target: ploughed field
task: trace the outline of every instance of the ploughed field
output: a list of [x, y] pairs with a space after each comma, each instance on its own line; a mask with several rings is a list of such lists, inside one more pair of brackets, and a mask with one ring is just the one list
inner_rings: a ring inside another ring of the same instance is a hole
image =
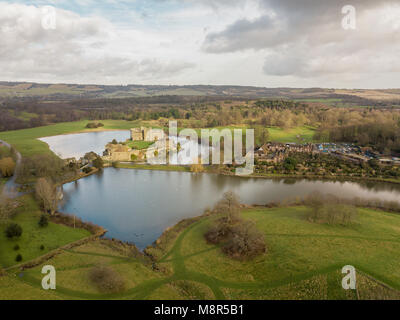
[[[13, 299], [220, 299], [400, 299], [400, 222], [400, 215], [368, 209], [359, 209], [357, 222], [347, 226], [336, 226], [312, 223], [305, 218], [308, 208], [300, 206], [270, 209], [262, 207], [245, 210], [241, 213], [243, 218], [254, 221], [258, 229], [264, 233], [268, 252], [250, 261], [234, 261], [223, 254], [220, 247], [208, 244], [203, 235], [218, 216], [205, 216], [180, 223], [160, 237], [159, 247], [147, 249], [154, 258], [154, 263], [131, 252], [117, 242], [103, 240], [93, 241], [57, 255], [42, 265], [54, 265], [57, 271], [57, 289], [48, 291], [41, 290], [41, 266], [26, 270], [22, 273], [17, 269], [8, 270], [6, 276], [0, 277], [0, 298]], [[98, 290], [89, 277], [90, 269], [97, 265], [107, 266], [124, 280], [124, 289], [116, 293], [105, 293]], [[353, 265], [357, 271], [357, 291], [345, 291], [341, 285], [342, 276], [341, 270], [344, 265]]]

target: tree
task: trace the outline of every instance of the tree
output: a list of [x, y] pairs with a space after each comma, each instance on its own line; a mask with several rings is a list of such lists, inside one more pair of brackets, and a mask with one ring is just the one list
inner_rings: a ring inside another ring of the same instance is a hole
[[296, 167], [297, 163], [296, 159], [289, 157], [285, 159], [284, 164], [284, 168], [289, 171], [293, 171]]
[[232, 228], [232, 234], [222, 248], [223, 252], [224, 252], [233, 258], [239, 259], [246, 258], [252, 258], [260, 254], [262, 254], [266, 251], [266, 247], [265, 243], [264, 236], [256, 227], [254, 223], [249, 221], [243, 221]]
[[12, 223], [6, 228], [5, 233], [6, 237], [10, 239], [15, 237], [19, 237], [21, 236], [23, 231], [21, 226], [15, 223]]
[[52, 182], [45, 178], [40, 178], [37, 182], [35, 188], [35, 190], [36, 196], [41, 205], [45, 212], [47, 212], [53, 215], [57, 209], [58, 203], [58, 198], [57, 191], [56, 187], [52, 184]]
[[230, 224], [239, 219], [240, 207], [240, 202], [238, 197], [234, 192], [230, 191], [224, 193], [223, 197], [216, 205], [214, 209], [216, 212], [226, 214], [227, 216], [227, 222]]
[[15, 164], [14, 160], [10, 157], [5, 157], [7, 158], [0, 159], [0, 171], [2, 176], [5, 177], [9, 177], [13, 176], [15, 168]]
[[97, 158], [93, 160], [93, 166], [98, 169], [102, 169], [104, 167], [104, 163], [101, 157], [95, 157]]
[[261, 146], [268, 142], [269, 136], [269, 132], [267, 128], [261, 126], [257, 126], [254, 130], [255, 143], [259, 146]]
[[199, 173], [204, 172], [204, 168], [202, 164], [198, 163], [200, 164], [192, 164], [190, 167], [190, 171], [194, 173]]
[[48, 224], [48, 218], [46, 214], [42, 214], [40, 218], [38, 223], [40, 227], [46, 227]]

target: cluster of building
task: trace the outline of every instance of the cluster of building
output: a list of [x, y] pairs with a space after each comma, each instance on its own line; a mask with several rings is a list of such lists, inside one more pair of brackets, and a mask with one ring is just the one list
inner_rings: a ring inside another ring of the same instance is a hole
[[290, 153], [294, 152], [299, 153], [313, 153], [317, 152], [314, 145], [312, 144], [279, 143], [267, 143], [255, 151], [255, 159], [257, 159], [269, 163], [275, 163], [273, 164], [279, 163], [283, 161], [288, 157]]
[[372, 159], [375, 159], [379, 161], [383, 164], [394, 165], [400, 165], [400, 158], [394, 157], [386, 157], [369, 147], [360, 147], [353, 144], [340, 143], [298, 144], [294, 143], [267, 143], [255, 151], [255, 158], [268, 163], [279, 163], [283, 161], [288, 157], [290, 153], [304, 153], [313, 154], [317, 153], [328, 154], [338, 157], [342, 159], [354, 162], [366, 162]]

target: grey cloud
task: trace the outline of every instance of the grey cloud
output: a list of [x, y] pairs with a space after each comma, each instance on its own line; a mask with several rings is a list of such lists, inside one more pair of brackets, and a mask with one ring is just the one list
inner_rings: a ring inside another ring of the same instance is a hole
[[[317, 77], [323, 75], [344, 73], [363, 74], [367, 71], [381, 73], [400, 68], [400, 63], [394, 58], [400, 47], [400, 32], [393, 29], [390, 21], [385, 25], [379, 24], [385, 17], [375, 16], [371, 13], [377, 13], [386, 5], [396, 5], [399, 1], [389, 0], [385, 1], [365, 0], [341, 1], [315, 0], [301, 0], [291, 1], [265, 0], [259, 2], [262, 9], [260, 17], [254, 20], [242, 19], [235, 22], [219, 32], [212, 32], [207, 35], [203, 44], [203, 51], [210, 53], [223, 53], [247, 50], [264, 50], [266, 54], [263, 70], [265, 74], [277, 76]], [[341, 26], [342, 16], [341, 8], [349, 3], [356, 8], [358, 26], [356, 31], [344, 31]]]

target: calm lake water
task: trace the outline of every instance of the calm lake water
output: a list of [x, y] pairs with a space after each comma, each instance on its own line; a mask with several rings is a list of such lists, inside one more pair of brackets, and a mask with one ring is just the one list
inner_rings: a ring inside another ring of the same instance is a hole
[[101, 155], [105, 149], [105, 145], [115, 139], [118, 141], [126, 141], [130, 136], [130, 131], [124, 130], [118, 130], [116, 131], [110, 131], [96, 132], [61, 135], [42, 138], [38, 139], [46, 143], [47, 143], [52, 151], [63, 159], [70, 158], [79, 158], [84, 156], [88, 152], [92, 151], [100, 155]]
[[64, 202], [60, 209], [67, 213], [73, 213], [85, 220], [93, 222], [104, 227], [109, 231], [106, 236], [134, 242], [140, 250], [154, 242], [160, 235], [166, 227], [172, 226], [181, 219], [199, 215], [208, 207], [212, 207], [226, 191], [231, 190], [237, 193], [244, 204], [263, 204], [276, 200], [282, 200], [299, 196], [305, 196], [314, 191], [345, 197], [379, 198], [389, 200], [398, 200], [400, 196], [400, 186], [387, 184], [372, 183], [339, 182], [284, 179], [272, 180], [268, 179], [244, 178], [211, 174], [195, 174], [183, 172], [170, 172], [107, 168], [101, 173], [64, 185]]
[[[107, 168], [101, 173], [64, 185], [64, 201], [60, 208], [64, 212], [74, 214], [83, 219], [105, 227], [109, 231], [106, 236], [133, 242], [141, 249], [154, 242], [167, 227], [172, 226], [182, 219], [202, 214], [205, 208], [213, 206], [222, 196], [225, 191], [232, 190], [239, 195], [244, 204], [263, 204], [276, 200], [305, 196], [314, 191], [346, 197], [378, 198], [388, 200], [400, 200], [400, 185], [370, 182], [364, 183], [319, 181], [284, 179], [273, 180], [267, 179], [245, 178], [204, 174], [199, 175], [183, 172], [144, 171], [138, 170]], [[115, 131], [97, 132], [56, 136], [40, 139], [49, 144], [50, 148], [63, 158], [75, 157], [79, 158], [87, 152], [92, 151], [101, 154], [106, 144], [114, 139], [124, 141], [130, 137], [129, 131]], [[190, 158], [186, 154], [191, 145], [179, 140], [185, 150], [174, 157], [176, 162]]]

